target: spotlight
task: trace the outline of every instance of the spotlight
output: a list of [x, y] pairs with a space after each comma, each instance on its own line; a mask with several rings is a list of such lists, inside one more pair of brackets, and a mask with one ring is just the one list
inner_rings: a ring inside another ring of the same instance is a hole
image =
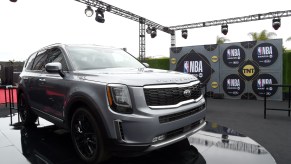
[[183, 29], [182, 32], [182, 37], [185, 39], [187, 39], [188, 33], [189, 32], [185, 29]]
[[151, 38], [155, 38], [157, 35], [156, 27], [152, 27], [151, 34]]
[[109, 13], [112, 9], [112, 6], [110, 5], [109, 4], [106, 8], [106, 9]]
[[225, 35], [227, 35], [228, 31], [228, 25], [226, 24], [222, 24], [221, 28], [221, 32]]
[[87, 6], [86, 10], [85, 8], [85, 13], [87, 17], [91, 17], [93, 15], [93, 11], [91, 7], [89, 6]]
[[17, 2], [17, 0], [10, 0], [10, 2]]
[[96, 14], [95, 20], [100, 23], [104, 23], [105, 22], [104, 15], [104, 10], [101, 8], [97, 8], [99, 9], [95, 10]]
[[274, 18], [272, 21], [272, 25], [275, 30], [279, 29], [279, 28], [281, 25], [281, 19], [279, 18]]
[[152, 29], [149, 25], [146, 30], [147, 33], [150, 34], [151, 34]]

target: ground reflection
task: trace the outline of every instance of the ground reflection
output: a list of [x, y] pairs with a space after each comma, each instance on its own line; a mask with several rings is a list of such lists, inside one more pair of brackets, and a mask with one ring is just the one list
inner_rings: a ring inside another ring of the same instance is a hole
[[[20, 131], [21, 135], [21, 143], [23, 155], [32, 163], [37, 164], [41, 164], [46, 163], [50, 164], [61, 163], [63, 164], [82, 163], [78, 158], [74, 150], [72, 142], [71, 143], [70, 133], [66, 132], [65, 130], [59, 129], [55, 126], [47, 126], [45, 127], [23, 128], [22, 127]], [[169, 164], [204, 164], [207, 162], [205, 160], [194, 146], [190, 145], [187, 139], [168, 147], [143, 155], [144, 156], [126, 158], [124, 157], [113, 157], [103, 163], [110, 164], [116, 163], [121, 164], [149, 164], [147, 163], [156, 164], [166, 163]]]

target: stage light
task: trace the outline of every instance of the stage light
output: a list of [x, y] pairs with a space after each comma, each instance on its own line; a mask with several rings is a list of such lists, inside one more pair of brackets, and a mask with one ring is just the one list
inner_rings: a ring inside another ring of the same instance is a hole
[[272, 25], [275, 30], [279, 29], [279, 28], [281, 25], [281, 19], [279, 18], [274, 18], [272, 21]]
[[151, 34], [152, 29], [149, 25], [146, 30], [147, 33], [150, 34]]
[[104, 23], [105, 22], [104, 15], [104, 10], [101, 8], [97, 8], [99, 9], [95, 10], [96, 14], [95, 20], [100, 23]]
[[106, 8], [106, 9], [109, 13], [112, 9], [112, 6], [110, 5], [109, 4]]
[[17, 0], [10, 0], [10, 2], [17, 2]]
[[157, 35], [156, 27], [152, 27], [151, 32], [151, 38], [155, 38]]
[[87, 17], [91, 17], [93, 15], [93, 11], [91, 7], [90, 6], [86, 6], [88, 7], [85, 9], [85, 14]]
[[228, 31], [228, 25], [226, 24], [222, 24], [221, 28], [221, 32], [225, 35], [227, 35]]
[[188, 33], [189, 32], [185, 29], [183, 29], [182, 32], [182, 37], [185, 39], [187, 39]]

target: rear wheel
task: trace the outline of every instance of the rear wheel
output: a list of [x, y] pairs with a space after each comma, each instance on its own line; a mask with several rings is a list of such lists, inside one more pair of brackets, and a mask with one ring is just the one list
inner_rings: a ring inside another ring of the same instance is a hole
[[98, 126], [96, 118], [85, 108], [78, 108], [73, 115], [71, 122], [71, 134], [73, 143], [76, 150], [76, 151], [83, 161], [87, 163], [98, 163], [102, 161], [106, 158], [106, 153], [103, 140], [100, 129]]
[[22, 121], [25, 126], [30, 126], [35, 125], [35, 123], [38, 117], [35, 113], [32, 112], [30, 106], [29, 107], [27, 99], [23, 93], [21, 93], [18, 99], [18, 108], [20, 116]]

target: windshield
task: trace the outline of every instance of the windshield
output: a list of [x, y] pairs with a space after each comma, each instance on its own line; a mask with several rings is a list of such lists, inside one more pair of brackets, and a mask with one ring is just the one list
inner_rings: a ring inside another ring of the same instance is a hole
[[104, 48], [93, 46], [66, 46], [67, 50], [71, 59], [72, 64], [76, 67], [76, 70], [88, 70], [93, 69], [114, 68], [125, 67], [130, 68], [142, 68], [146, 66], [142, 65], [139, 61], [129, 54], [121, 49]]

